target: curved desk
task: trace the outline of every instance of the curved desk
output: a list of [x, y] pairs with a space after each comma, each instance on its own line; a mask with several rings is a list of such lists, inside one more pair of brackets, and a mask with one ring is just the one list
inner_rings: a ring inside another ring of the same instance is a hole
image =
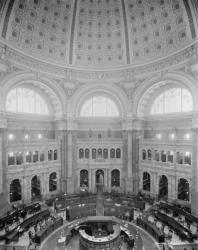
[[85, 230], [79, 230], [80, 236], [79, 244], [80, 246], [80, 250], [99, 249], [112, 249], [116, 250], [120, 249], [120, 232], [121, 230], [119, 225], [114, 225], [113, 228], [114, 231], [113, 234], [107, 235], [109, 236], [99, 237], [91, 236], [86, 233]]

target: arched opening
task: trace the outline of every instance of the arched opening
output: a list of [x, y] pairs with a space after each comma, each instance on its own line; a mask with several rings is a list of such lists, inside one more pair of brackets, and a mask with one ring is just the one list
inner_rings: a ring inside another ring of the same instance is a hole
[[108, 149], [104, 148], [106, 149], [103, 149], [103, 157], [104, 159], [108, 159]]
[[111, 148], [110, 153], [110, 158], [115, 158], [115, 149], [113, 148]]
[[145, 191], [149, 191], [150, 193], [150, 174], [148, 172], [144, 172], [143, 175], [143, 190]]
[[92, 159], [96, 159], [96, 149], [94, 147], [92, 150]]
[[53, 150], [49, 150], [48, 153], [48, 161], [51, 161], [53, 156]]
[[49, 179], [49, 191], [51, 192], [52, 191], [56, 191], [57, 189], [57, 177], [56, 172], [54, 172], [50, 174]]
[[89, 159], [89, 149], [87, 147], [85, 150], [85, 159]]
[[176, 162], [179, 164], [183, 164], [183, 153], [181, 152], [177, 152], [176, 157]]
[[166, 151], [161, 151], [161, 160], [162, 162], [166, 162], [166, 160], [167, 156]]
[[159, 199], [164, 198], [165, 200], [168, 196], [168, 180], [166, 176], [164, 175], [163, 175], [159, 177]]
[[186, 153], [185, 151], [184, 160], [184, 164], [191, 165], [191, 153], [187, 151]]
[[58, 151], [56, 150], [54, 150], [54, 160], [57, 160], [58, 158]]
[[86, 101], [85, 102], [82, 106], [80, 113], [80, 116], [83, 117], [118, 117], [120, 116], [120, 112], [118, 107], [116, 103], [112, 100], [109, 98], [105, 96], [92, 96], [91, 98]]
[[16, 112], [26, 113], [37, 114], [48, 115], [49, 113], [47, 105], [43, 97], [42, 97], [32, 89], [25, 88], [19, 87], [21, 88], [17, 88], [11, 89], [7, 96], [6, 103], [6, 109], [7, 111]]
[[168, 162], [173, 163], [173, 158], [174, 152], [172, 151], [168, 151], [167, 154], [167, 158]]
[[121, 158], [121, 152], [120, 148], [117, 148], [116, 151], [116, 158]]
[[37, 175], [33, 177], [31, 181], [31, 193], [32, 199], [33, 199], [40, 196], [41, 194], [41, 189], [40, 180], [38, 176]]
[[39, 159], [38, 151], [34, 151], [33, 154], [33, 162], [37, 162]]
[[89, 186], [88, 177], [88, 171], [86, 170], [81, 170], [80, 173], [80, 187], [88, 187]]
[[178, 199], [186, 201], [189, 201], [189, 183], [186, 179], [182, 178], [180, 178], [178, 184]]
[[111, 187], [120, 187], [120, 171], [116, 169], [112, 171], [111, 174]]
[[32, 159], [32, 152], [28, 151], [26, 153], [25, 160], [26, 158], [26, 163], [30, 163]]
[[15, 165], [15, 156], [13, 152], [10, 152], [8, 155], [8, 165]]
[[81, 147], [79, 150], [79, 159], [83, 159], [84, 157], [84, 151]]
[[102, 184], [103, 186], [104, 182], [104, 171], [100, 169], [96, 171], [96, 186], [98, 184]]
[[102, 159], [102, 149], [100, 148], [98, 149], [98, 153], [97, 157], [98, 159]]
[[171, 88], [164, 91], [157, 96], [152, 105], [151, 110], [151, 114], [161, 114], [177, 112], [181, 112], [192, 111], [193, 109], [193, 99], [191, 94], [190, 91], [184, 88], [180, 88], [176, 87], [178, 88]]
[[100, 169], [96, 171], [96, 176], [95, 174], [96, 182], [96, 188], [98, 193], [101, 192], [102, 192], [104, 184], [104, 171]]
[[142, 159], [145, 160], [146, 160], [146, 150], [144, 148], [142, 151]]
[[23, 156], [22, 152], [17, 152], [16, 157], [16, 163], [17, 165], [21, 165], [23, 162]]
[[151, 160], [152, 158], [152, 152], [149, 148], [147, 151], [147, 156], [148, 160]]
[[155, 150], [155, 161], [159, 161], [160, 159], [160, 155], [158, 150]]
[[19, 179], [15, 179], [11, 182], [10, 187], [10, 202], [14, 202], [19, 201], [22, 199], [21, 190], [21, 185]]

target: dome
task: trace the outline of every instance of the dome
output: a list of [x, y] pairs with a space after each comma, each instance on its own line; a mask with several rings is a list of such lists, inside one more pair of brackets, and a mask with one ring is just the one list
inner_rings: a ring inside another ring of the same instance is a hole
[[3, 0], [0, 5], [1, 35], [1, 40], [9, 47], [20, 53], [45, 62], [55, 64], [62, 67], [66, 67], [78, 69], [92, 69], [96, 70], [117, 69], [148, 64], [159, 60], [178, 52], [193, 44], [196, 40], [196, 29], [193, 12], [192, 5], [189, 1], [171, 0], [80, 0], [15, 0], [7, 1]]

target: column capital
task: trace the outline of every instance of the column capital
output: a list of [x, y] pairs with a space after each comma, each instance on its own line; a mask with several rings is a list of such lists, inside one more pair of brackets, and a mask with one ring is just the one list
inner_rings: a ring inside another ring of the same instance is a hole
[[128, 135], [132, 135], [133, 131], [134, 130], [130, 129], [126, 131]]
[[68, 130], [66, 131], [67, 135], [77, 135], [77, 130]]
[[67, 126], [67, 123], [65, 119], [59, 119], [61, 120], [56, 120], [55, 123], [55, 127], [56, 131], [62, 131], [66, 130]]

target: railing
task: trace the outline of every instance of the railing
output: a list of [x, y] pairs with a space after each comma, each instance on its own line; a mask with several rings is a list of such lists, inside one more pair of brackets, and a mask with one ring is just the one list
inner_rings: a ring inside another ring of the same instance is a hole
[[147, 165], [148, 167], [148, 165], [152, 167], [152, 166], [155, 167], [167, 167], [173, 169], [179, 170], [192, 171], [192, 163], [191, 165], [187, 164], [180, 164], [173, 162], [175, 163], [169, 162], [156, 161], [152, 160], [140, 160], [142, 166]]
[[170, 249], [175, 250], [185, 250], [183, 249], [190, 250], [198, 250], [198, 244], [197, 243], [193, 243], [189, 244], [182, 243], [182, 244], [171, 245], [172, 248]]
[[12, 249], [19, 250], [25, 250], [30, 249], [26, 247], [28, 246], [20, 245], [15, 245], [17, 246], [13, 245], [9, 245], [11, 246], [7, 245], [3, 244], [4, 245], [0, 245], [0, 250], [6, 250], [4, 249], [9, 250], [14, 250]]
[[163, 144], [170, 145], [191, 145], [193, 144], [193, 140], [192, 138], [186, 139], [185, 138], [181, 139], [173, 139], [169, 138], [163, 139], [151, 138], [145, 139], [145, 138], [140, 141], [140, 146], [143, 147], [149, 145], [149, 146], [152, 145], [159, 145]]
[[83, 163], [81, 164], [86, 163], [90, 163], [88, 162], [93, 163], [104, 163], [109, 164], [114, 163], [118, 163], [122, 162], [123, 159], [121, 158], [113, 158], [103, 159], [105, 158], [99, 159], [94, 159], [88, 158], [90, 159], [78, 159], [78, 163]]

